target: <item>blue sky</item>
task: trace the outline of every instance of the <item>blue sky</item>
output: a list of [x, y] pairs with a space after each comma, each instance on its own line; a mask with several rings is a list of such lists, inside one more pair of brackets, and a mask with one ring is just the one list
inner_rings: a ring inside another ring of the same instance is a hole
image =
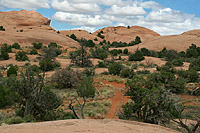
[[34, 10], [51, 19], [51, 26], [57, 30], [82, 29], [92, 32], [99, 29], [99, 28], [111, 26], [131, 26], [136, 25], [145, 27], [153, 30], [163, 35], [178, 34], [190, 30], [196, 29], [200, 29], [200, 0], [0, 0], [0, 11], [6, 11], [26, 9], [27, 10]]

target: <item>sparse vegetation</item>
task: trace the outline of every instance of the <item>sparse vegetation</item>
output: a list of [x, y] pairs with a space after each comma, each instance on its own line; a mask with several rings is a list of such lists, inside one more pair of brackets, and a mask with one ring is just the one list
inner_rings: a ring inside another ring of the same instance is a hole
[[25, 61], [29, 59], [26, 52], [22, 51], [20, 51], [16, 53], [15, 56], [17, 61]]

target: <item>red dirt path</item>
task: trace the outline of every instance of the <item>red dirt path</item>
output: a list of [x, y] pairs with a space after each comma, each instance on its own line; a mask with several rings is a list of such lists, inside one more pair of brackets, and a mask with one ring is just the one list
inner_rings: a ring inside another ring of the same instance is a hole
[[119, 106], [122, 102], [123, 104], [127, 102], [129, 101], [127, 100], [129, 100], [127, 96], [123, 96], [124, 92], [121, 91], [125, 88], [125, 84], [123, 83], [109, 82], [105, 80], [101, 81], [105, 84], [109, 84], [115, 87], [115, 88], [119, 88], [118, 89], [117, 91], [116, 89], [115, 96], [111, 98], [112, 105], [110, 109], [106, 115], [105, 119], [117, 119], [119, 118], [115, 115], [118, 109], [119, 109]]

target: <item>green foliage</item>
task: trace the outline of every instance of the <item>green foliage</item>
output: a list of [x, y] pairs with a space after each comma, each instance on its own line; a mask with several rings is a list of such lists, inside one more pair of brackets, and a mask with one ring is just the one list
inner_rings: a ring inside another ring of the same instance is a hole
[[124, 48], [123, 54], [128, 54], [129, 53], [127, 47], [125, 50]]
[[137, 49], [136, 53], [132, 54], [129, 55], [129, 61], [141, 61], [145, 59], [142, 52], [138, 50]]
[[51, 43], [47, 46], [50, 47], [57, 48], [58, 47], [57, 43], [53, 42], [49, 42]]
[[72, 69], [68, 67], [69, 68], [65, 68], [61, 70], [56, 71], [52, 76], [52, 81], [56, 83], [58, 88], [62, 89], [65, 88], [69, 88], [75, 86], [76, 86], [80, 79], [79, 80], [79, 76], [77, 72], [76, 72]]
[[107, 58], [108, 56], [108, 51], [107, 50], [100, 47], [95, 47], [93, 50], [92, 48], [90, 49], [91, 55], [94, 57], [92, 58], [97, 58], [103, 60]]
[[182, 66], [184, 64], [182, 59], [174, 59], [170, 62], [175, 66]]
[[95, 95], [96, 88], [93, 86], [93, 78], [91, 77], [84, 77], [81, 82], [78, 86], [77, 89], [77, 93], [79, 97], [86, 98], [93, 98]]
[[192, 61], [191, 62], [190, 67], [189, 65], [189, 70], [191, 70], [200, 71], [200, 57], [197, 58]]
[[7, 43], [4, 43], [1, 48], [1, 51], [6, 51], [4, 52], [11, 53], [12, 51], [12, 46], [11, 45], [7, 45]]
[[7, 87], [2, 84], [0, 84], [0, 101], [1, 105], [0, 103], [0, 109], [1, 109], [7, 106], [12, 105], [14, 101], [13, 99], [14, 93], [10, 90], [11, 89]]
[[16, 116], [18, 117], [14, 116], [10, 118], [5, 120], [5, 123], [11, 125], [9, 124], [14, 124], [25, 123], [26, 122], [23, 118]]
[[119, 63], [113, 62], [115, 63], [110, 64], [108, 68], [109, 73], [115, 75], [120, 75], [121, 70], [123, 69], [123, 65], [122, 65]]
[[150, 55], [150, 51], [146, 48], [142, 48], [141, 51], [142, 52], [144, 56], [149, 56]]
[[3, 49], [1, 49], [0, 58], [0, 60], [8, 60], [9, 59], [9, 55], [8, 52], [7, 52]]
[[70, 52], [70, 56], [71, 62], [74, 66], [75, 65], [83, 67], [89, 67], [93, 66], [93, 65], [90, 59], [89, 60], [89, 56], [86, 50], [85, 49], [84, 44], [81, 43], [81, 48], [76, 51], [74, 51]]
[[11, 65], [8, 70], [7, 73], [7, 77], [9, 77], [13, 75], [17, 76], [18, 66], [15, 66]]
[[69, 36], [71, 37], [69, 38], [71, 38], [76, 41], [77, 41], [77, 37], [73, 34]]
[[106, 62], [98, 61], [98, 63], [97, 67], [102, 68], [107, 68], [107, 65], [104, 63]]
[[2, 26], [0, 26], [0, 31], [5, 31], [5, 28]]
[[125, 68], [121, 70], [120, 75], [121, 77], [126, 78], [133, 78], [133, 77], [135, 74], [133, 69]]
[[148, 83], [146, 79], [139, 77], [135, 76], [132, 80], [128, 80], [126, 86], [128, 90], [126, 93], [127, 96], [130, 96], [132, 102], [129, 102], [122, 106], [123, 109], [120, 115], [120, 118], [127, 119], [135, 119], [137, 120], [155, 124], [164, 123], [162, 124], [169, 122], [173, 115], [171, 115], [178, 112], [175, 112], [174, 108], [178, 106], [178, 103], [173, 94], [166, 90], [161, 86], [160, 87], [156, 87], [152, 86], [153, 87], [147, 87]]
[[15, 56], [17, 61], [25, 61], [29, 59], [26, 52], [22, 51], [20, 51], [16, 53]]
[[62, 53], [62, 50], [58, 48], [58, 47], [57, 43], [52, 42], [47, 46], [49, 47], [44, 47], [43, 50], [45, 54], [44, 57], [47, 58], [51, 58], [52, 59], [56, 57]]
[[20, 49], [20, 45], [18, 43], [14, 43], [13, 45], [12, 43], [12, 48], [19, 49]]
[[91, 39], [89, 40], [85, 40], [85, 46], [88, 47], [94, 47], [95, 45], [95, 44]]
[[95, 37], [94, 41], [98, 41], [97, 37], [96, 39]]
[[33, 47], [36, 49], [41, 49], [43, 45], [42, 43], [32, 43]]
[[36, 49], [32, 49], [30, 52], [31, 55], [37, 55], [38, 53]]
[[60, 63], [53, 59], [48, 58], [44, 58], [39, 62], [40, 68], [42, 71], [49, 71], [53, 70], [58, 67], [60, 67]]
[[104, 34], [103, 36], [100, 32], [96, 35], [102, 39], [106, 38], [105, 37]]
[[179, 77], [184, 79], [188, 82], [197, 82], [199, 78], [199, 75], [197, 71], [191, 70], [186, 70], [188, 71], [183, 70], [179, 70], [175, 73], [177, 73]]
[[82, 75], [87, 77], [90, 76], [94, 76], [95, 74], [95, 68], [87, 68], [83, 70]]

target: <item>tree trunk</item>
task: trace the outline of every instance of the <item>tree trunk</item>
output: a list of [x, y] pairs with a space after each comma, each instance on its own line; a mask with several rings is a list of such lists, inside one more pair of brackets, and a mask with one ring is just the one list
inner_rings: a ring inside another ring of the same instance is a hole
[[85, 119], [84, 114], [84, 109], [86, 101], [86, 100], [85, 96], [83, 99], [84, 101], [83, 105], [81, 107], [81, 115], [82, 119]]

